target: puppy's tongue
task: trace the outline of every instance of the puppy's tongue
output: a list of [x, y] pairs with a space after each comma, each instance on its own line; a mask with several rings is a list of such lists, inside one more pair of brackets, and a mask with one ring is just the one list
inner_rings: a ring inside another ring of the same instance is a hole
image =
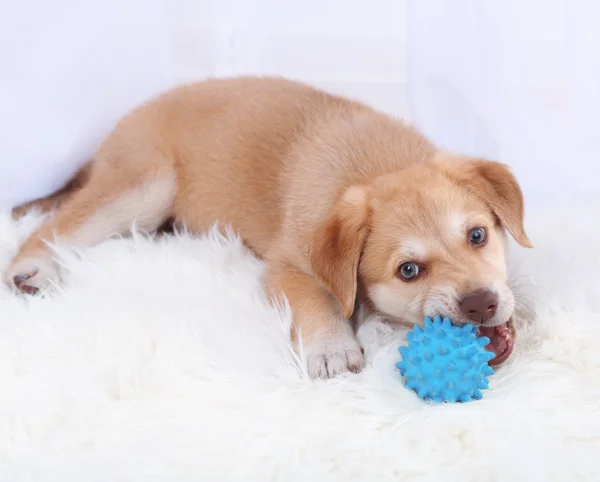
[[513, 350], [514, 346], [514, 341], [511, 330], [507, 322], [506, 324], [493, 327], [480, 327], [477, 334], [479, 336], [485, 336], [490, 339], [490, 343], [485, 348], [486, 350], [494, 353], [496, 357], [489, 361], [489, 365], [497, 365], [505, 361], [509, 357]]

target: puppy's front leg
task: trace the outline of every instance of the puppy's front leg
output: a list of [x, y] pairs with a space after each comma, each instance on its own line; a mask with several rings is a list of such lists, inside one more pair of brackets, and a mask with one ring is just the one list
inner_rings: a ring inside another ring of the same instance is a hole
[[306, 350], [309, 375], [313, 378], [330, 378], [347, 371], [358, 372], [364, 365], [364, 359], [359, 344], [356, 339], [350, 321], [343, 317], [335, 299], [320, 283], [316, 278], [287, 265], [285, 266], [270, 266], [267, 272], [267, 287], [274, 296], [285, 294], [292, 309], [293, 324], [291, 336], [295, 343], [304, 342]]

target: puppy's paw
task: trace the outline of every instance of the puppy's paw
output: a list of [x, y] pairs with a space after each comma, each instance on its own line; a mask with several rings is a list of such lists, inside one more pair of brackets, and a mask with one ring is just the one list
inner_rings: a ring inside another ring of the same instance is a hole
[[357, 341], [353, 334], [345, 334], [330, 335], [322, 339], [309, 342], [306, 348], [307, 353], [308, 373], [311, 378], [331, 378], [341, 373], [348, 372], [358, 373], [364, 366], [364, 357]]
[[8, 269], [5, 276], [5, 281], [8, 286], [21, 292], [27, 294], [36, 294], [40, 291], [46, 290], [53, 282], [58, 281], [59, 275], [58, 265], [50, 258], [34, 257], [15, 260]]

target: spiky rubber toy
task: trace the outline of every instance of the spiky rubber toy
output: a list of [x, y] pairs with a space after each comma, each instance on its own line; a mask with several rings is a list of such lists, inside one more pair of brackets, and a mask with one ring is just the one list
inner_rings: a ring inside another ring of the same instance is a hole
[[396, 365], [405, 381], [406, 387], [415, 391], [419, 398], [437, 403], [444, 402], [466, 402], [483, 398], [481, 390], [488, 388], [488, 376], [494, 374], [494, 370], [487, 363], [496, 355], [483, 349], [490, 343], [490, 339], [484, 336], [477, 337], [477, 328], [470, 324], [459, 327], [452, 324], [450, 319], [437, 316], [433, 320], [429, 317], [425, 318], [424, 327], [416, 326], [407, 334], [408, 345], [398, 348], [402, 359]]

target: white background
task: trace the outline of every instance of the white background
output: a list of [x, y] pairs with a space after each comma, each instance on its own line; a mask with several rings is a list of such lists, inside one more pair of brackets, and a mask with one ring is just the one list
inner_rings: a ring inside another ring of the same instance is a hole
[[538, 0], [497, 2], [492, 0], [326, 0], [284, 1], [276, 0], [108, 0], [98, 3], [73, 0], [26, 0], [20, 3], [0, 0], [0, 205], [12, 204], [50, 192], [65, 181], [76, 166], [85, 161], [121, 115], [145, 98], [172, 85], [213, 75], [234, 75], [240, 73], [281, 74], [360, 99], [394, 115], [411, 118], [438, 143], [456, 150], [496, 158], [512, 164], [529, 196], [598, 189], [598, 160], [600, 153], [597, 131], [600, 94], [596, 86], [600, 71], [600, 5], [592, 0]]
[[410, 0], [408, 31], [409, 98], [414, 121], [439, 143], [452, 149], [499, 159], [512, 165], [528, 196], [549, 196], [600, 191], [600, 129], [600, 2], [593, 0], [458, 0]]

